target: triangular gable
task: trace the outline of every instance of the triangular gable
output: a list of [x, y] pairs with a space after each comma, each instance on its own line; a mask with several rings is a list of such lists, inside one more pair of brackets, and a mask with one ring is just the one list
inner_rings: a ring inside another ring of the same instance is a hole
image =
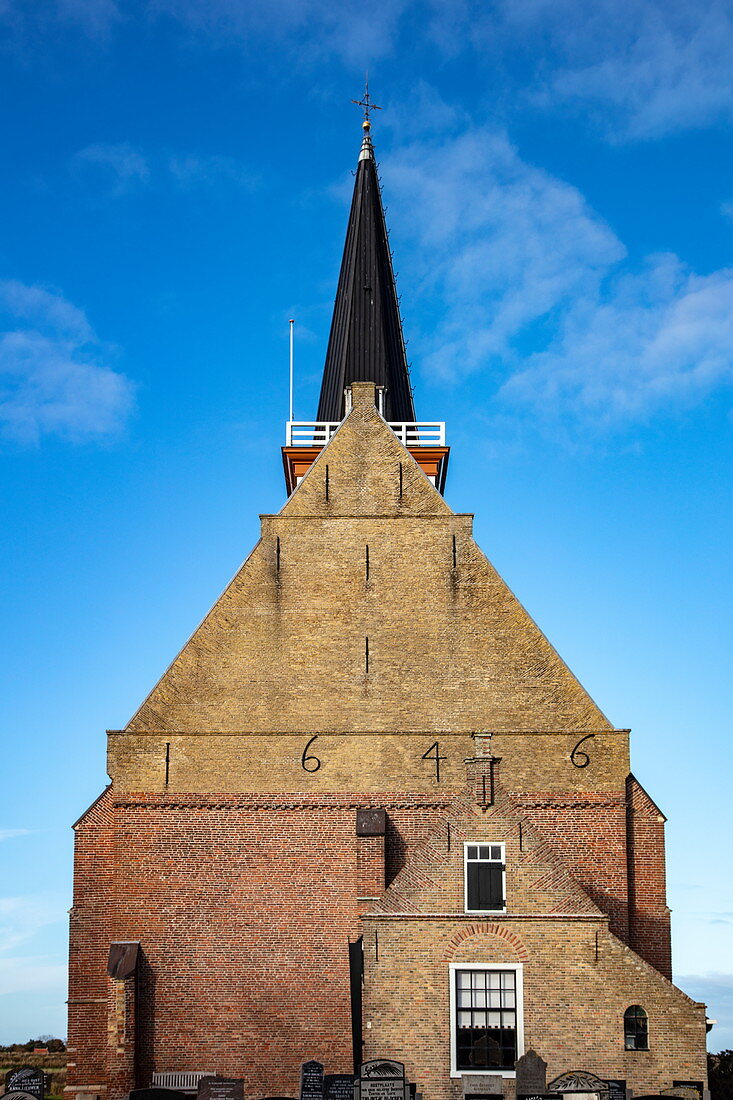
[[[471, 517], [455, 515], [365, 395], [365, 388], [354, 386], [355, 406], [278, 515], [263, 517], [262, 539], [128, 725], [128, 731], [167, 732], [409, 731], [598, 730], [612, 727], [471, 538]], [[371, 664], [365, 669], [365, 637], [370, 637]], [[364, 572], [367, 546], [372, 569], [368, 580]]]
[[453, 512], [379, 413], [374, 403], [372, 386], [370, 397], [365, 387], [354, 386], [354, 407], [289, 499], [279, 514], [285, 518], [300, 516], [380, 516], [384, 517], [411, 516], [452, 516]]
[[515, 805], [497, 784], [494, 804], [485, 811], [474, 804], [467, 795], [455, 798], [439, 830], [411, 853], [407, 863], [383, 894], [367, 911], [370, 917], [404, 914], [416, 915], [434, 913], [465, 915], [464, 874], [464, 844], [505, 844], [507, 912], [511, 915], [564, 916], [605, 916], [575, 879], [560, 855], [554, 850], [538, 829], [521, 816]]

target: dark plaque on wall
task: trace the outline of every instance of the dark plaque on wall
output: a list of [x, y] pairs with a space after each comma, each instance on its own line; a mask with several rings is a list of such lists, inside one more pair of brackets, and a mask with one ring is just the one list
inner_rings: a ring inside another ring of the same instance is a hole
[[301, 1065], [300, 1086], [300, 1100], [323, 1100], [324, 1078], [324, 1065], [316, 1060], [311, 1060]]
[[504, 1096], [503, 1093], [490, 1093], [484, 1092], [478, 1093], [466, 1092], [464, 1095], [464, 1100], [504, 1100]]
[[323, 1083], [323, 1092], [324, 1100], [353, 1100], [353, 1096], [354, 1076], [350, 1074], [329, 1074], [324, 1076]]
[[45, 1075], [43, 1071], [31, 1066], [24, 1066], [7, 1072], [5, 1079], [5, 1093], [16, 1092], [25, 1092], [39, 1100], [43, 1100], [45, 1089]]
[[203, 1077], [198, 1081], [197, 1100], [244, 1100], [244, 1079], [228, 1078], [213, 1075]]

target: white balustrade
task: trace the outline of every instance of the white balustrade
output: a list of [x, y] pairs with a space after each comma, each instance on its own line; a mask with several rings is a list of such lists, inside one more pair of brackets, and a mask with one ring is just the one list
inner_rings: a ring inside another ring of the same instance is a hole
[[[445, 422], [395, 422], [388, 425], [405, 447], [445, 447]], [[342, 422], [289, 421], [286, 425], [286, 446], [323, 447], [327, 444]]]

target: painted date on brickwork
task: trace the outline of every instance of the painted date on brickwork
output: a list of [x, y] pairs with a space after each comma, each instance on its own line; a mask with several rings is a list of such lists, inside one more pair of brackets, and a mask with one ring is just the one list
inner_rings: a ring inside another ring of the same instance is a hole
[[303, 751], [301, 759], [301, 765], [304, 771], [313, 773], [318, 771], [321, 767], [321, 762], [319, 758], [313, 754], [309, 754], [309, 749], [319, 735], [314, 735], [307, 743]]
[[574, 766], [578, 768], [584, 768], [588, 766], [590, 762], [590, 758], [587, 752], [579, 748], [583, 743], [595, 737], [592, 733], [581, 738], [574, 747], [570, 755], [570, 759]]
[[435, 741], [430, 747], [422, 756], [421, 759], [426, 760], [434, 760], [435, 764], [436, 781], [440, 783], [440, 762], [448, 759], [446, 756], [440, 754], [439, 746], [439, 742]]

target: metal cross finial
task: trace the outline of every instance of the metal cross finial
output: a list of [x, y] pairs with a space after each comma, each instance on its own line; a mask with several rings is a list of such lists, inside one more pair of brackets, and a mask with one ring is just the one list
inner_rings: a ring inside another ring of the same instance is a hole
[[365, 79], [365, 92], [362, 100], [352, 100], [353, 103], [363, 108], [364, 112], [364, 120], [362, 125], [364, 130], [368, 132], [371, 128], [370, 113], [374, 110], [383, 108], [373, 103], [370, 98], [368, 82], [368, 75]]

